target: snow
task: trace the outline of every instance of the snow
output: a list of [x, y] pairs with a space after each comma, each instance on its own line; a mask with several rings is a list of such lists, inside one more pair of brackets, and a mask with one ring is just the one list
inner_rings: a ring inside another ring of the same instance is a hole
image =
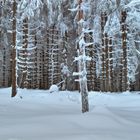
[[18, 3], [18, 8], [19, 12], [23, 13], [22, 14], [22, 18], [29, 17], [27, 18], [34, 17], [35, 16], [35, 12], [36, 10], [36, 17], [38, 13], [39, 14], [40, 13], [40, 9], [43, 5], [42, 1], [40, 0], [34, 0], [26, 1], [28, 0], [24, 0]]
[[5, 89], [0, 89], [0, 140], [139, 140], [140, 138], [140, 96], [139, 92], [130, 94], [132, 93], [126, 92], [121, 94], [119, 93], [106, 93], [106, 94], [99, 92], [90, 92], [89, 95], [90, 112], [86, 113], [81, 113], [81, 104], [80, 100], [81, 98], [78, 92], [61, 91], [50, 94], [48, 90], [36, 90], [18, 89], [18, 95], [14, 98], [10, 98], [11, 88], [7, 88]]
[[58, 92], [59, 91], [59, 87], [56, 85], [51, 85], [50, 89], [49, 90], [50, 93], [54, 92]]

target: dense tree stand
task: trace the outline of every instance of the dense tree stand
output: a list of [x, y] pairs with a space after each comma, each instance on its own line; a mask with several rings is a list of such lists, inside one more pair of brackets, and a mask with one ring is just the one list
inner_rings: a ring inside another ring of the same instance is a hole
[[0, 80], [0, 87], [12, 87], [11, 97], [15, 97], [17, 93], [16, 88], [44, 89], [48, 89], [54, 84], [58, 86], [60, 90], [79, 90], [82, 97], [81, 97], [83, 112], [88, 110], [88, 91], [117, 92], [122, 92], [128, 90], [140, 90], [140, 65], [139, 61], [140, 49], [140, 32], [139, 17], [140, 13], [139, 8], [140, 3], [135, 0], [127, 1], [121, 0], [117, 1], [113, 0], [103, 0], [99, 1], [93, 0], [76, 0], [72, 1], [66, 0], [49, 0], [45, 1], [39, 0], [12, 0], [14, 1], [6, 0], [1, 0], [0, 3]]

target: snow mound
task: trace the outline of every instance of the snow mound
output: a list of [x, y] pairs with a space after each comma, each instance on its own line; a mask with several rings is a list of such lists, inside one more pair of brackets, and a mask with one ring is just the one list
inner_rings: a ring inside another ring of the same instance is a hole
[[56, 85], [51, 85], [50, 89], [49, 90], [50, 93], [57, 92], [59, 91], [59, 87]]

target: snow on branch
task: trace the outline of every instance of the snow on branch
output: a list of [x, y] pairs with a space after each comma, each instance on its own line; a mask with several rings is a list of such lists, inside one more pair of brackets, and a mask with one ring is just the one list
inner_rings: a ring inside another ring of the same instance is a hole
[[39, 15], [40, 11], [40, 9], [43, 5], [42, 1], [40, 0], [22, 0], [22, 1], [18, 3], [18, 11], [21, 13], [23, 18], [28, 17], [28, 18], [33, 17], [34, 17], [36, 13], [36, 16]]
[[87, 61], [91, 61], [91, 57], [84, 55], [86, 56], [81, 55], [77, 57], [76, 56], [74, 61], [79, 61], [80, 60]]
[[79, 6], [75, 7], [77, 8], [67, 9], [70, 10], [72, 12], [78, 11], [79, 10]]

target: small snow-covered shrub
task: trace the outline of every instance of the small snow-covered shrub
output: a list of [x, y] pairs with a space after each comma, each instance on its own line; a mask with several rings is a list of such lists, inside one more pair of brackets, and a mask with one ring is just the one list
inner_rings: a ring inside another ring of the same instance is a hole
[[57, 92], [59, 91], [59, 87], [56, 85], [51, 85], [50, 89], [49, 90], [50, 93]]

